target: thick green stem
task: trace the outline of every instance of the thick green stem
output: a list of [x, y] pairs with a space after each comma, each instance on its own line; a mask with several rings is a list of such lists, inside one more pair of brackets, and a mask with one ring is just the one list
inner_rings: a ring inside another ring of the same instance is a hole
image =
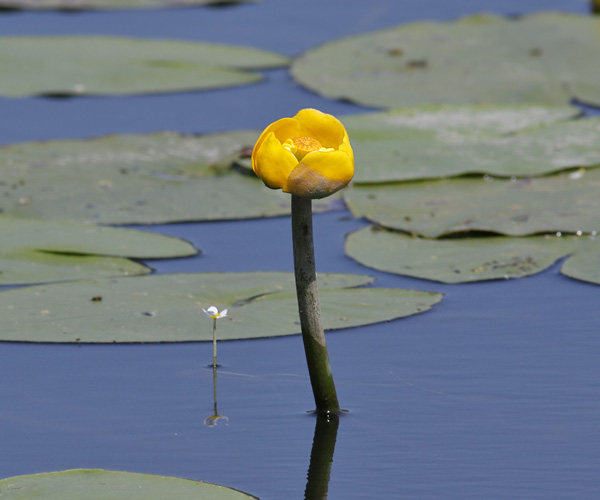
[[311, 199], [292, 195], [292, 229], [295, 275], [298, 304], [301, 328], [307, 363], [317, 411], [321, 412], [336, 412], [340, 410], [336, 391], [331, 371], [329, 358], [322, 323], [315, 268], [312, 221], [312, 205]]

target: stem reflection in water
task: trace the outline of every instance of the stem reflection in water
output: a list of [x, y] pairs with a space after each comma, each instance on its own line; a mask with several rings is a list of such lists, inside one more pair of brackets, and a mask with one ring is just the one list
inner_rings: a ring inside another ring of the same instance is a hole
[[327, 498], [331, 467], [332, 466], [339, 423], [339, 414], [335, 412], [328, 413], [318, 412], [316, 416], [316, 423], [307, 481], [305, 492], [305, 500], [325, 500]]
[[213, 414], [208, 417], [204, 419], [204, 424], [208, 426], [213, 426], [217, 425], [218, 421], [221, 420], [228, 421], [228, 417], [219, 414], [217, 407], [217, 366], [213, 364], [212, 368], [213, 372], [213, 403], [214, 401], [213, 410]]

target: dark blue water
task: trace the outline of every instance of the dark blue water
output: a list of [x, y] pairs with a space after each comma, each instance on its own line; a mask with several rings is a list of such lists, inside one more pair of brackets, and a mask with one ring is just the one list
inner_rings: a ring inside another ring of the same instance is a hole
[[[342, 406], [350, 410], [340, 421], [329, 489], [329, 499], [403, 498], [418, 499], [596, 499], [600, 490], [600, 312], [600, 287], [571, 280], [558, 274], [558, 265], [539, 275], [518, 280], [452, 286], [389, 275], [366, 269], [343, 255], [344, 234], [366, 224], [341, 211], [315, 216], [317, 266], [319, 271], [367, 273], [378, 278], [375, 285], [445, 292], [445, 301], [428, 313], [388, 323], [327, 334], [332, 366]], [[315, 424], [311, 394], [300, 336], [220, 344], [219, 352], [218, 411], [230, 419], [210, 428], [202, 422], [213, 413], [212, 345], [200, 343], [155, 345], [0, 345], [0, 477], [80, 467], [94, 467], [179, 476], [219, 483], [249, 492], [265, 500], [303, 498]], [[0, 34], [105, 33], [174, 37], [246, 44], [293, 54], [337, 37], [424, 18], [447, 19], [479, 11], [514, 13], [546, 9], [587, 12], [587, 2], [581, 1], [496, 1], [266, 1], [236, 8], [85, 14], [28, 13], [0, 15]], [[257, 127], [311, 105], [336, 114], [361, 111], [357, 106], [325, 100], [298, 88], [283, 71], [273, 71], [267, 83], [223, 91], [179, 95], [125, 98], [37, 99], [0, 99], [0, 142], [90, 136], [103, 133], [172, 130], [204, 132]], [[293, 270], [288, 218], [266, 220], [157, 226], [148, 229], [189, 239], [204, 252], [186, 260], [148, 262], [159, 272]], [[199, 328], [210, 327], [199, 317]]]

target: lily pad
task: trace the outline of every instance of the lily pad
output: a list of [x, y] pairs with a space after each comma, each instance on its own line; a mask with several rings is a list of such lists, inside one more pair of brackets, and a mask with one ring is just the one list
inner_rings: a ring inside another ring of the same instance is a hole
[[181, 239], [138, 230], [104, 227], [87, 224], [62, 221], [50, 221], [30, 219], [24, 219], [0, 216], [0, 255], [29, 249], [39, 251], [68, 254], [117, 256], [144, 259], [171, 258], [195, 255], [198, 251], [192, 244]]
[[600, 244], [596, 243], [576, 253], [564, 262], [561, 268], [561, 273], [575, 279], [600, 285]]
[[518, 236], [550, 232], [590, 233], [600, 231], [600, 195], [600, 169], [580, 170], [569, 173], [565, 172], [546, 177], [512, 180], [504, 179], [463, 177], [430, 181], [421, 181], [373, 186], [356, 186], [344, 192], [344, 197], [354, 216], [364, 217], [385, 227], [429, 237], [437, 237], [453, 233], [477, 231], [486, 231]]
[[477, 105], [473, 106], [432, 106], [343, 117], [343, 121], [351, 138], [358, 167], [354, 178], [355, 183], [368, 183], [452, 176], [470, 173], [485, 173], [498, 176], [536, 176], [575, 167], [600, 165], [600, 118], [566, 120], [577, 115], [578, 111], [574, 107], [507, 106]]
[[246, 500], [258, 498], [233, 489], [214, 484], [172, 477], [96, 469], [73, 469], [69, 470], [12, 477], [0, 480], [0, 496], [5, 500], [163, 500], [167, 498], [176, 498], [180, 500]]
[[[82, 281], [13, 289], [0, 292], [0, 317], [3, 327], [0, 333], [0, 340], [34, 342], [86, 342], [90, 343], [212, 341], [212, 322], [207, 320], [201, 309], [213, 305], [229, 309], [228, 317], [218, 320], [218, 338], [223, 340], [256, 338], [298, 334], [300, 330], [292, 273], [224, 273], [156, 275], [137, 277]], [[324, 327], [328, 330], [362, 325], [394, 319], [425, 311], [442, 299], [442, 294], [415, 291], [369, 288], [354, 288], [368, 283], [373, 279], [360, 275], [323, 274], [318, 276]]]
[[165, 8], [186, 7], [200, 5], [221, 5], [239, 3], [255, 2], [259, 0], [0, 0], [0, 9], [21, 10], [83, 10], [118, 9]]
[[0, 285], [37, 283], [123, 275], [144, 274], [151, 272], [149, 268], [122, 257], [146, 259], [189, 256], [197, 253], [196, 249], [189, 243], [179, 239], [141, 231], [103, 227], [60, 221], [49, 221], [22, 219], [0, 216]]
[[[0, 167], [3, 173], [0, 185], [0, 211], [15, 217], [80, 221], [101, 224], [151, 224], [168, 222], [257, 218], [290, 214], [290, 196], [279, 191], [270, 190], [255, 176], [242, 173], [230, 166], [241, 151], [251, 149], [258, 135], [258, 131], [237, 131], [202, 136], [184, 135], [168, 132], [143, 135], [105, 136], [87, 140], [76, 140], [22, 143], [0, 148]], [[330, 208], [331, 199], [314, 205], [317, 211]]]
[[0, 94], [15, 97], [31, 95], [112, 95], [192, 91], [243, 85], [260, 81], [263, 76], [250, 70], [287, 66], [289, 59], [278, 54], [247, 47], [186, 41], [100, 36], [38, 36], [34, 37], [0, 37], [0, 58], [3, 67], [0, 77]]
[[597, 69], [600, 64], [600, 17], [548, 12], [516, 18], [506, 18], [490, 15], [474, 15], [452, 22], [419, 22], [341, 39], [310, 50], [295, 60], [291, 69], [292, 75], [300, 84], [327, 97], [347, 100], [373, 107], [405, 107], [429, 104], [511, 103], [568, 104], [573, 97], [591, 105], [600, 105], [600, 85]]
[[562, 272], [571, 277], [600, 284], [600, 244], [589, 237], [563, 236], [539, 236], [518, 238], [506, 237], [466, 237], [431, 240], [406, 235], [372, 226], [352, 232], [346, 239], [346, 254], [367, 267], [387, 272], [446, 283], [462, 283], [498, 279], [518, 278], [538, 273], [546, 269], [563, 257], [573, 254], [563, 265]]
[[106, 277], [137, 275], [150, 273], [152, 269], [125, 258], [97, 256], [98, 255], [59, 254], [41, 251], [30, 251], [26, 250], [8, 254], [0, 253], [0, 285], [7, 285], [41, 283]]

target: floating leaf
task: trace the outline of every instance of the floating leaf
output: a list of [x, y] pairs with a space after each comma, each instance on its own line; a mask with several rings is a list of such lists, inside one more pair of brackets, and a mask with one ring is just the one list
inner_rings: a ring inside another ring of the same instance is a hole
[[591, 245], [576, 253], [564, 262], [561, 268], [561, 273], [572, 278], [600, 285], [600, 246], [596, 241], [596, 245]]
[[[561, 258], [574, 252], [578, 252], [563, 265], [563, 273], [579, 279], [586, 273], [593, 273], [591, 281], [600, 281], [598, 258], [600, 254], [600, 245], [585, 237], [538, 236], [521, 238], [497, 237], [467, 237], [431, 240], [415, 237], [374, 227], [367, 227], [351, 233], [346, 240], [346, 254], [367, 267], [387, 272], [447, 283], [461, 283], [497, 279], [517, 278], [541, 272]], [[588, 248], [592, 251], [578, 251]]]
[[507, 103], [523, 102], [553, 104], [567, 104], [573, 97], [593, 105], [600, 105], [600, 83], [598, 79], [600, 44], [600, 18], [560, 13], [540, 13], [532, 15], [508, 19], [490, 15], [475, 15], [452, 22], [419, 22], [341, 39], [310, 50], [294, 61], [291, 71], [294, 78], [304, 86], [327, 97], [350, 100], [364, 105], [378, 107], [404, 107], [428, 104]]
[[93, 255], [58, 254], [41, 251], [29, 251], [25, 250], [10, 254], [0, 253], [0, 285], [29, 284], [83, 279], [93, 277], [98, 278], [114, 276], [148, 274], [152, 269], [124, 258], [108, 257]]
[[0, 480], [0, 496], [5, 500], [163, 500], [167, 498], [176, 498], [180, 500], [248, 500], [257, 498], [242, 492], [219, 485], [173, 477], [94, 469], [73, 469], [64, 471], [18, 476]]
[[247, 47], [186, 41], [99, 36], [40, 36], [36, 37], [0, 37], [0, 59], [2, 63], [2, 72], [0, 76], [0, 93], [8, 96], [45, 95], [103, 95], [178, 92], [236, 86], [260, 81], [262, 76], [250, 70], [286, 66], [289, 60], [281, 55]]
[[[355, 289], [326, 289], [319, 292], [321, 305], [324, 330], [333, 330], [392, 320], [426, 311], [442, 299], [441, 294], [408, 290], [369, 288], [359, 288]], [[263, 296], [252, 303], [252, 307], [240, 311], [239, 317], [231, 317], [237, 326], [238, 321], [243, 321], [245, 325], [254, 324], [274, 332], [280, 331], [279, 335], [300, 333], [296, 296], [294, 291]]]
[[378, 139], [393, 138], [398, 134], [416, 134], [420, 131], [423, 137], [450, 141], [454, 140], [485, 139], [508, 135], [527, 128], [571, 119], [581, 114], [579, 108], [572, 106], [551, 106], [526, 104], [506, 105], [475, 104], [473, 105], [431, 105], [344, 116], [342, 120], [345, 126], [350, 129], [359, 140]]
[[200, 5], [218, 5], [239, 3], [254, 2], [258, 0], [0, 0], [0, 9], [22, 10], [20, 9], [43, 10], [80, 10], [103, 9], [118, 9], [157, 8], [163, 7], [167, 8], [184, 7]]
[[62, 221], [51, 221], [15, 218], [0, 216], [0, 254], [13, 253], [17, 251], [29, 249], [56, 253], [94, 255], [116, 256], [146, 259], [184, 257], [194, 255], [198, 252], [192, 244], [181, 239], [143, 231], [118, 228], [102, 227], [86, 224]]
[[[83, 221], [101, 224], [148, 224], [184, 221], [257, 218], [290, 214], [290, 196], [279, 191], [269, 190], [253, 175], [240, 173], [230, 166], [241, 150], [251, 149], [258, 135], [258, 131], [239, 131], [199, 136], [164, 133], [140, 135], [104, 136], [96, 139], [22, 143], [0, 148], [0, 164], [3, 174], [0, 190], [0, 209], [3, 213], [18, 217]], [[317, 210], [328, 209], [330, 200], [314, 205]]]
[[[293, 273], [225, 273], [155, 275], [140, 277], [82, 281], [13, 289], [0, 292], [0, 320], [3, 326], [0, 339], [8, 341], [49, 342], [167, 342], [212, 340], [212, 327], [201, 310], [211, 305], [229, 309], [228, 316], [219, 321], [218, 338], [224, 340], [280, 336], [300, 333]], [[415, 291], [366, 288], [353, 288], [370, 282], [373, 278], [357, 275], [324, 274], [319, 276], [319, 282], [324, 328], [329, 329], [349, 327], [394, 319], [427, 310], [443, 298], [440, 294]]]
[[512, 235], [523, 235], [558, 231], [574, 233], [600, 231], [600, 195], [600, 169], [583, 170], [538, 178], [512, 180], [477, 178], [458, 178], [429, 181], [422, 181], [374, 186], [356, 186], [344, 192], [344, 197], [354, 216], [366, 218], [383, 226], [429, 237], [436, 237], [457, 232], [488, 231]]
[[483, 173], [502, 176], [535, 176], [574, 167], [600, 165], [600, 118], [565, 121], [579, 114], [574, 107], [510, 106], [479, 105], [475, 106], [432, 106], [343, 117], [343, 121], [351, 138], [358, 167], [354, 181], [358, 183], [396, 181], [435, 177], [446, 177], [469, 173]]
[[91, 277], [99, 277], [150, 273], [150, 268], [121, 257], [128, 257], [145, 259], [190, 256], [196, 254], [197, 250], [189, 243], [179, 239], [147, 232], [95, 226], [70, 222], [21, 219], [0, 216], [0, 285], [38, 283], [79, 279]]

